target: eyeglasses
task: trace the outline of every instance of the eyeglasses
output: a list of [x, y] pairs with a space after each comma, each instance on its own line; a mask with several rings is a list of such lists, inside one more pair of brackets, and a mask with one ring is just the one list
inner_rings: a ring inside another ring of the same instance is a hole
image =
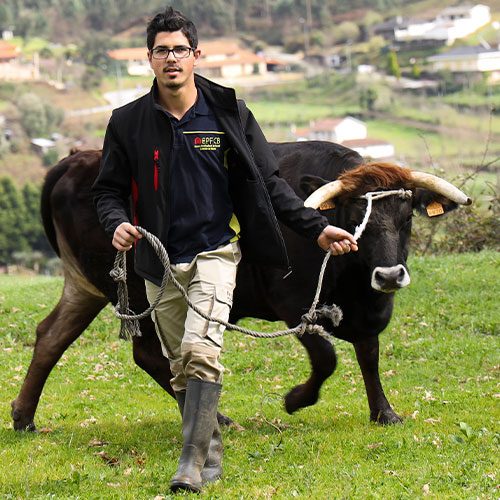
[[179, 46], [172, 49], [166, 47], [160, 46], [151, 50], [152, 58], [158, 60], [167, 60], [171, 52], [176, 59], [180, 59], [187, 58], [190, 54], [191, 51], [195, 51], [196, 49], [191, 47], [183, 46]]

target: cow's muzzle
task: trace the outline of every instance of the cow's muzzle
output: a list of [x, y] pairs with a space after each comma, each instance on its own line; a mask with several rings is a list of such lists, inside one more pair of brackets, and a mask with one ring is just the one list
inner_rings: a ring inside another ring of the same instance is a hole
[[408, 272], [402, 264], [390, 267], [377, 267], [373, 270], [371, 282], [372, 288], [378, 291], [386, 293], [394, 292], [407, 286], [410, 284], [410, 277]]

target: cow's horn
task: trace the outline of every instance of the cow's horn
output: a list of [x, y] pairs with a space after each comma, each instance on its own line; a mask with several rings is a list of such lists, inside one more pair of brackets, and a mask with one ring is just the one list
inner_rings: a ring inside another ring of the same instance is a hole
[[305, 200], [304, 204], [305, 206], [317, 209], [322, 203], [339, 195], [343, 190], [343, 185], [341, 181], [336, 180], [322, 186], [316, 190]]
[[473, 202], [469, 197], [454, 185], [439, 177], [424, 172], [412, 171], [411, 174], [412, 180], [415, 186], [425, 188], [444, 196], [450, 200], [463, 205], [469, 205]]

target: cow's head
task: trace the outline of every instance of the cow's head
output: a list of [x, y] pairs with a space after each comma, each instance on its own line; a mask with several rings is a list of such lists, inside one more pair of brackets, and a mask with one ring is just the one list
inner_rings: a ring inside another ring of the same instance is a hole
[[433, 175], [409, 170], [387, 163], [371, 163], [359, 166], [340, 175], [338, 179], [332, 182], [313, 176], [302, 176], [301, 181], [301, 189], [309, 195], [305, 202], [306, 206], [323, 210], [333, 224], [339, 225], [354, 233], [355, 228], [360, 224], [366, 211], [367, 201], [359, 197], [369, 192], [398, 189], [411, 190], [411, 196], [395, 195], [373, 201], [372, 212], [365, 229], [360, 238], [360, 251], [356, 258], [361, 259], [371, 272], [371, 287], [380, 292], [390, 293], [405, 287], [411, 282], [406, 263], [408, 254], [411, 231], [411, 224], [414, 211], [429, 216], [442, 215], [462, 204], [468, 205], [472, 201], [463, 192], [448, 182]]

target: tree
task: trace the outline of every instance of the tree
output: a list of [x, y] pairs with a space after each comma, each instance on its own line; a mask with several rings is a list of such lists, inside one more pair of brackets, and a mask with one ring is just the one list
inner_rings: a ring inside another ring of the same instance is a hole
[[18, 99], [17, 106], [19, 111], [21, 124], [28, 136], [33, 137], [47, 135], [56, 130], [61, 124], [64, 119], [64, 109], [54, 107], [49, 103], [43, 100], [35, 94], [31, 93], [25, 93]]
[[32, 93], [25, 93], [19, 98], [17, 105], [20, 115], [20, 122], [26, 133], [30, 137], [35, 137], [44, 135], [47, 130], [47, 118], [44, 104], [41, 98]]
[[19, 192], [11, 177], [7, 176], [0, 177], [0, 264], [4, 265], [10, 263], [12, 253], [16, 251], [25, 251], [29, 250], [29, 245], [25, 235], [24, 204]]
[[421, 71], [419, 66], [417, 62], [415, 61], [412, 62], [411, 70], [411, 74], [412, 78], [417, 79], [419, 79], [421, 75]]
[[22, 188], [21, 193], [24, 206], [25, 234], [26, 239], [30, 247], [34, 251], [41, 252], [46, 255], [50, 255], [53, 253], [45, 235], [44, 229], [42, 223], [40, 211], [40, 207], [41, 187], [27, 182]]
[[370, 87], [366, 89], [363, 89], [360, 95], [360, 106], [372, 112], [375, 108], [375, 103], [377, 99], [378, 95], [377, 91], [374, 87]]
[[390, 75], [394, 76], [399, 79], [401, 75], [401, 71], [397, 60], [397, 56], [395, 52], [391, 50], [388, 54], [387, 65], [387, 73]]

